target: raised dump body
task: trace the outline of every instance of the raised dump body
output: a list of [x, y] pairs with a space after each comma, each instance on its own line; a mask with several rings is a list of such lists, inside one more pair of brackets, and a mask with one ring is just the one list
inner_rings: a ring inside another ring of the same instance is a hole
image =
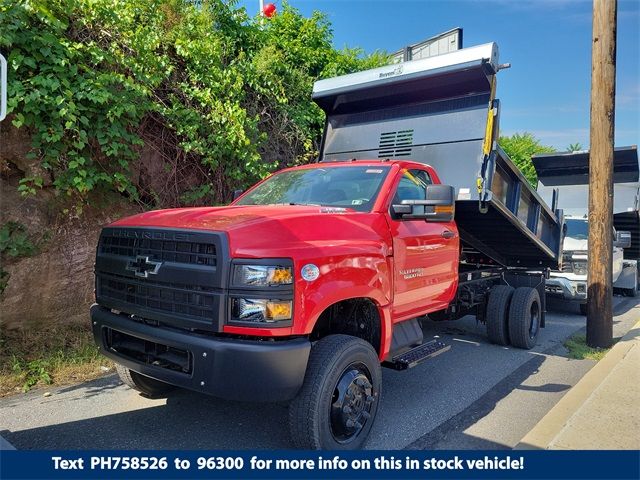
[[[535, 155], [533, 161], [539, 179], [538, 192], [542, 198], [549, 201], [554, 195], [554, 191], [558, 190], [558, 203], [566, 215], [585, 216], [588, 214], [589, 151], [559, 153]], [[614, 150], [614, 170], [613, 174], [614, 190], [613, 203], [614, 225], [617, 230], [631, 232], [631, 246], [623, 251], [626, 259], [640, 259], [640, 169], [637, 146], [619, 147]]]
[[497, 145], [500, 104], [495, 97], [496, 75], [499, 69], [497, 44], [491, 43], [446, 54], [319, 81], [314, 84], [313, 98], [326, 114], [326, 123], [319, 161], [407, 159], [428, 164], [435, 168], [442, 182], [456, 187], [456, 221], [466, 248], [475, 251], [503, 266], [533, 268], [558, 267], [561, 250], [561, 212], [555, 212], [543, 201], [508, 157]]

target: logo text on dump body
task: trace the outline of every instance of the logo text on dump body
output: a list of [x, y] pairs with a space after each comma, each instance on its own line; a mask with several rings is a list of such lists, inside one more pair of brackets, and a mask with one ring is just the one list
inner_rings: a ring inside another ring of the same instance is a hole
[[403, 66], [399, 65], [391, 71], [387, 72], [383, 72], [379, 74], [379, 78], [387, 78], [392, 76], [399, 75], [403, 73]]

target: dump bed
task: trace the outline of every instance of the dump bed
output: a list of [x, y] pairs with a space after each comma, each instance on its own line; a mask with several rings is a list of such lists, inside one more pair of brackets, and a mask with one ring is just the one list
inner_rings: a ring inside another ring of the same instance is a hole
[[499, 69], [497, 44], [491, 43], [429, 58], [407, 62], [316, 82], [312, 97], [326, 113], [326, 123], [319, 161], [407, 159], [428, 164], [435, 168], [443, 183], [456, 187], [456, 220], [464, 245], [504, 266], [533, 268], [548, 267], [557, 268], [561, 250], [561, 215], [545, 204], [504, 152], [497, 145], [500, 104], [495, 97], [495, 76]]
[[[551, 199], [557, 190], [558, 204], [565, 214], [575, 216], [588, 216], [589, 166], [589, 151], [579, 151], [537, 155], [532, 158], [539, 179], [538, 192], [543, 199]], [[631, 232], [632, 243], [630, 248], [625, 249], [625, 258], [640, 259], [640, 169], [637, 146], [618, 147], [614, 150], [613, 193], [614, 226], [619, 230]]]

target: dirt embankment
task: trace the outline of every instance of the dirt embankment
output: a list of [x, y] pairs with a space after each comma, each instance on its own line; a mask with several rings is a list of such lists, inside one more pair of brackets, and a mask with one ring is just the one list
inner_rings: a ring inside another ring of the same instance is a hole
[[[26, 130], [12, 128], [8, 118], [0, 127], [0, 227], [8, 224], [20, 226], [33, 246], [32, 253], [27, 256], [12, 257], [4, 253], [1, 267], [9, 276], [5, 274], [6, 286], [0, 296], [0, 322], [3, 329], [35, 328], [44, 330], [55, 325], [88, 321], [88, 308], [93, 301], [94, 281], [93, 272], [96, 244], [101, 227], [120, 217], [138, 212], [139, 208], [116, 195], [103, 196], [84, 209], [81, 214], [65, 213], [64, 199], [60, 199], [54, 192], [51, 177], [40, 168], [38, 160], [27, 159], [31, 141]], [[43, 187], [35, 197], [26, 198], [21, 196], [17, 189], [21, 177], [39, 174], [45, 179]]]

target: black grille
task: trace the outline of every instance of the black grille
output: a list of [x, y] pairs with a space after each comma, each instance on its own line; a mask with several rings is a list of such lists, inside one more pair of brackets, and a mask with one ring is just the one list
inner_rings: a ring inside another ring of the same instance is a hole
[[153, 310], [169, 314], [186, 315], [196, 317], [212, 318], [215, 303], [213, 289], [201, 286], [152, 281], [147, 279], [140, 280], [118, 275], [102, 273], [98, 278], [98, 288], [102, 297], [141, 307], [148, 311]]
[[189, 351], [146, 340], [109, 328], [104, 331], [107, 348], [118, 353], [119, 355], [130, 358], [139, 362], [179, 372], [190, 374], [193, 368], [193, 358]]
[[214, 244], [144, 238], [129, 238], [106, 235], [101, 238], [100, 253], [130, 257], [134, 258], [139, 255], [143, 255], [157, 261], [167, 261], [181, 263], [200, 265], [216, 266], [216, 249]]
[[181, 328], [220, 331], [224, 322], [224, 290], [228, 273], [228, 266], [225, 260], [226, 244], [224, 234], [217, 232], [175, 230], [156, 228], [120, 228], [108, 227], [103, 229], [96, 257], [96, 290], [97, 304], [145, 319]]

